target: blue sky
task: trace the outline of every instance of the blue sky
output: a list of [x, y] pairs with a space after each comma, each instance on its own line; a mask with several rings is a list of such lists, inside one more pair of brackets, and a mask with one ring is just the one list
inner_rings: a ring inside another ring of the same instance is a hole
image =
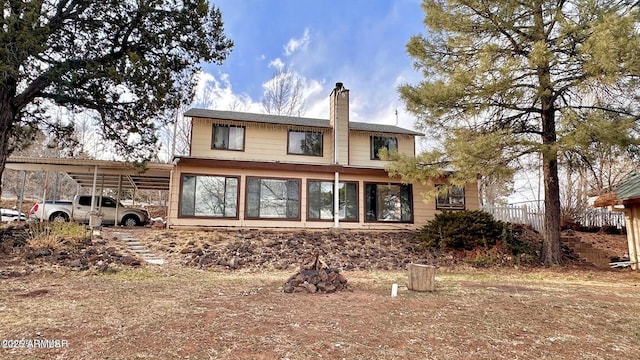
[[[421, 77], [414, 69], [405, 48], [411, 36], [425, 31], [422, 21], [424, 16], [419, 0], [323, 0], [212, 0], [213, 4], [221, 9], [227, 36], [235, 42], [235, 48], [222, 66], [205, 64], [198, 100], [213, 109], [263, 112], [260, 102], [264, 84], [271, 79], [277, 66], [285, 65], [303, 79], [305, 91], [306, 117], [329, 118], [329, 95], [336, 82], [342, 82], [350, 91], [350, 120], [395, 125], [397, 108], [399, 126], [413, 129], [415, 117], [405, 112], [405, 107], [397, 92], [397, 86], [405, 82], [416, 83]], [[205, 84], [209, 91], [203, 95]]]

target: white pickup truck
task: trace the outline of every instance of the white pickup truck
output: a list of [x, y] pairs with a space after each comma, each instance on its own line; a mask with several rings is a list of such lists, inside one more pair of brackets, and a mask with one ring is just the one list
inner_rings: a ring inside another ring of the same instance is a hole
[[[89, 223], [91, 212], [91, 195], [76, 195], [72, 201], [53, 200], [34, 204], [29, 213], [30, 218], [41, 219], [58, 222], [67, 222], [72, 220], [81, 223]], [[149, 223], [150, 219], [148, 211], [141, 209], [126, 207], [118, 203], [115, 199], [108, 197], [100, 197], [96, 196], [95, 207], [96, 214], [102, 217], [102, 224], [109, 225], [115, 224], [116, 214], [117, 209], [118, 224], [129, 227], [134, 226], [140, 226]]]

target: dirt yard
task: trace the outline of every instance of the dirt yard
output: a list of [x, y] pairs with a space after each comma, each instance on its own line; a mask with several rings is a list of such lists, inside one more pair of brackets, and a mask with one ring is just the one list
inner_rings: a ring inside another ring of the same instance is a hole
[[[261, 232], [174, 231], [155, 229], [127, 230], [168, 263], [162, 266], [144, 264], [108, 229], [98, 238], [73, 244], [74, 252], [63, 239], [54, 239], [59, 249], [50, 254], [14, 245], [23, 241], [14, 234], [5, 236], [0, 247], [0, 359], [402, 359], [627, 359], [640, 358], [640, 332], [635, 324], [640, 316], [640, 274], [629, 270], [600, 270], [573, 262], [558, 268], [495, 265], [487, 268], [472, 267], [470, 262], [430, 258], [418, 249], [410, 234], [395, 233]], [[327, 294], [283, 293], [283, 285], [313, 250], [320, 250], [327, 264], [342, 269], [341, 274], [348, 279], [348, 290]], [[407, 290], [405, 264], [412, 261], [437, 263], [436, 292], [419, 293]], [[591, 236], [588, 241], [615, 254], [624, 251], [624, 236]], [[390, 297], [392, 283], [399, 283], [399, 295]]]
[[[640, 333], [635, 324], [640, 315], [638, 275], [630, 271], [569, 270], [565, 269], [538, 270], [439, 268], [436, 278], [436, 291], [432, 293], [410, 292], [403, 286], [407, 278], [404, 271], [346, 271], [351, 291], [319, 295], [283, 293], [281, 288], [290, 271], [216, 271], [179, 267], [142, 266], [138, 268], [97, 275], [68, 271], [56, 271], [0, 280], [0, 338], [6, 346], [10, 340], [59, 340], [66, 345], [60, 348], [1, 348], [1, 359], [315, 359], [398, 359], [402, 358], [457, 359], [597, 359], [640, 358]], [[399, 297], [390, 297], [391, 283], [400, 283]]]

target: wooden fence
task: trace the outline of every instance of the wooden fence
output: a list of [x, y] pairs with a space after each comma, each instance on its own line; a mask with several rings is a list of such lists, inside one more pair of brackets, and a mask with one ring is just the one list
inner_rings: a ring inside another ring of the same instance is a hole
[[[492, 214], [496, 220], [513, 223], [529, 225], [541, 233], [544, 229], [544, 211], [539, 211], [532, 209], [525, 205], [520, 206], [512, 205], [506, 206], [484, 206], [482, 210]], [[594, 208], [586, 211], [576, 220], [581, 226], [590, 227], [614, 226], [621, 230], [625, 225], [624, 214], [621, 212], [613, 212], [603, 208]]]
[[586, 227], [591, 227], [614, 226], [618, 229], [622, 229], [625, 225], [624, 213], [620, 212], [613, 212], [608, 210], [604, 208], [594, 208], [588, 210], [581, 215], [578, 219], [576, 219], [579, 224]]
[[529, 225], [541, 233], [544, 229], [544, 212], [540, 211], [540, 212], [530, 209], [525, 205], [521, 206], [509, 205], [507, 206], [484, 206], [482, 210], [492, 214], [496, 220], [518, 224]]

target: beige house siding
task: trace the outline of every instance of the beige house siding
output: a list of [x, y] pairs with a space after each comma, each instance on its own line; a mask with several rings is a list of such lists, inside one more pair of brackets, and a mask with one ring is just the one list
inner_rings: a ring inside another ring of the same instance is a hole
[[[192, 127], [192, 139], [191, 156], [196, 157], [233, 160], [268, 161], [278, 160], [284, 162], [331, 164], [332, 160], [333, 143], [331, 129], [318, 129], [270, 125], [247, 123], [197, 118], [193, 118]], [[323, 156], [307, 156], [287, 153], [288, 139], [288, 129], [306, 131], [318, 131], [323, 133]], [[245, 126], [245, 140], [244, 151], [217, 149], [211, 149], [214, 123], [219, 124], [233, 124]]]
[[[283, 162], [291, 162], [325, 164], [333, 164], [333, 134], [330, 129], [307, 129], [291, 126], [268, 125], [197, 118], [193, 118], [191, 156], [214, 159], [268, 161], [279, 160]], [[341, 153], [338, 158], [340, 164], [380, 168], [384, 168], [387, 162], [378, 160], [371, 160], [371, 136], [376, 134], [362, 131], [350, 131], [348, 138], [344, 135], [339, 142], [339, 146], [349, 150]], [[319, 131], [323, 132], [322, 145], [322, 156], [311, 156], [287, 154], [288, 133], [290, 129], [304, 131]], [[213, 124], [232, 124], [245, 126], [245, 140], [244, 151], [232, 150], [211, 149], [211, 144], [213, 133]], [[412, 135], [390, 134], [381, 134], [379, 135], [398, 138], [398, 152], [411, 156], [415, 155], [415, 139]]]
[[[279, 160], [283, 162], [329, 164], [333, 163], [333, 132], [329, 129], [306, 129], [290, 126], [268, 125], [198, 118], [194, 118], [192, 126], [192, 144], [190, 157], [212, 158], [232, 160], [267, 161]], [[371, 136], [376, 135], [392, 137], [396, 137], [398, 141], [398, 152], [411, 156], [415, 155], [415, 139], [413, 135], [391, 134], [376, 134], [369, 132], [351, 130], [348, 137], [342, 136], [339, 140], [339, 148], [346, 150], [339, 153], [339, 162], [346, 165], [383, 168], [387, 162], [378, 160], [371, 160]], [[321, 131], [323, 135], [323, 157], [287, 154], [288, 129]], [[213, 123], [244, 125], [245, 129], [245, 146], [244, 151], [215, 149], [211, 149]]]
[[467, 184], [465, 187], [465, 199], [466, 203], [465, 205], [467, 210], [480, 210], [481, 206], [480, 207], [479, 192], [477, 182], [472, 184]]
[[[334, 173], [301, 172], [289, 170], [285, 171], [277, 169], [247, 169], [194, 166], [190, 165], [186, 166], [178, 164], [174, 171], [171, 189], [168, 219], [168, 227], [241, 227], [258, 228], [262, 227], [305, 228], [333, 228], [333, 221], [307, 220], [307, 180], [319, 180], [334, 181]], [[238, 212], [238, 219], [192, 218], [179, 218], [179, 206], [181, 179], [181, 174], [194, 174], [228, 176], [234, 176], [239, 177]], [[300, 221], [266, 219], [262, 220], [245, 219], [246, 183], [247, 177], [281, 178], [300, 179]], [[422, 193], [429, 189], [431, 185], [423, 185], [417, 184], [413, 186], [413, 223], [369, 222], [365, 221], [365, 183], [401, 183], [388, 177], [379, 175], [374, 176], [368, 175], [344, 174], [340, 176], [340, 181], [352, 181], [358, 184], [358, 222], [341, 221], [339, 227], [345, 229], [381, 230], [404, 229], [417, 229], [433, 218], [437, 212], [435, 205], [435, 200], [423, 201]], [[478, 209], [477, 196], [477, 186], [471, 184], [465, 188], [466, 202], [466, 208], [472, 210]]]

